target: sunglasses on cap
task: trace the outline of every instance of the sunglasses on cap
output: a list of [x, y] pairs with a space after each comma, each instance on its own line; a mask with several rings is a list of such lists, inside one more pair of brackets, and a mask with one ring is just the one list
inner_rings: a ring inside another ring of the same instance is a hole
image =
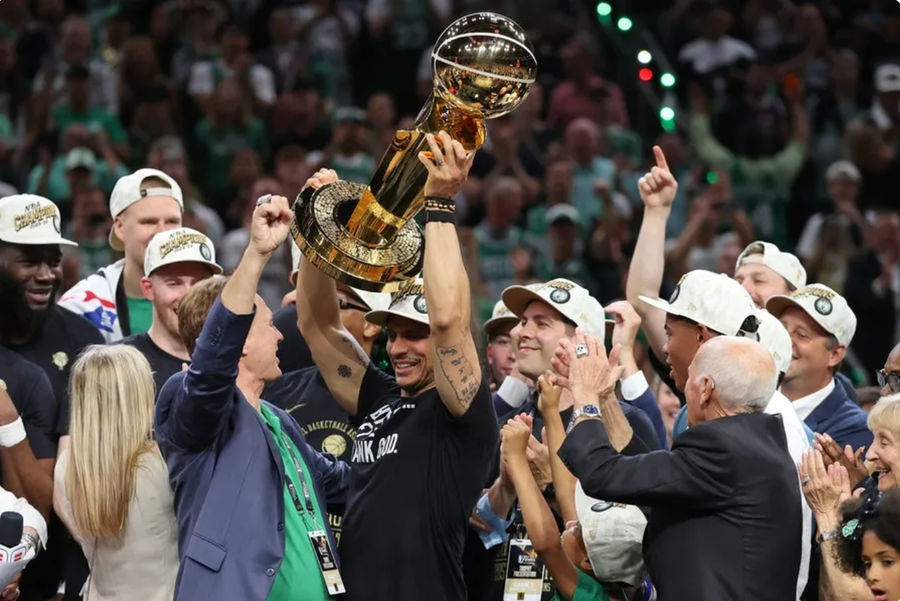
[[900, 371], [893, 371], [887, 372], [883, 369], [876, 371], [876, 376], [878, 385], [883, 388], [887, 386], [892, 393], [896, 393], [900, 392]]
[[350, 303], [340, 298], [338, 300], [339, 310], [356, 310], [368, 313], [369, 309], [363, 306], [355, 304]]

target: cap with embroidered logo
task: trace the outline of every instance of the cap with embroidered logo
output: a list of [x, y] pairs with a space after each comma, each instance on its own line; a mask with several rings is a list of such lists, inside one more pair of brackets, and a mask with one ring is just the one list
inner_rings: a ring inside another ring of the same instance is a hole
[[570, 280], [557, 278], [536, 286], [528, 286], [516, 285], [508, 287], [502, 293], [502, 301], [516, 316], [521, 317], [529, 303], [535, 300], [545, 302], [586, 333], [601, 338], [605, 337], [605, 323], [603, 306], [585, 288]]
[[489, 340], [504, 326], [514, 326], [520, 319], [511, 312], [501, 300], [494, 305], [491, 317], [483, 323], [483, 328]]
[[575, 489], [576, 514], [580, 524], [583, 541], [595, 576], [600, 582], [611, 583], [623, 583], [635, 587], [640, 585], [646, 574], [646, 569], [642, 554], [643, 540], [647, 519], [637, 506], [604, 501], [587, 496], [582, 487], [581, 483], [577, 481]]
[[401, 286], [398, 290], [391, 294], [391, 302], [387, 309], [374, 310], [366, 313], [365, 319], [371, 323], [381, 326], [386, 326], [388, 321], [391, 316], [401, 317], [424, 324], [429, 325], [427, 305], [424, 290], [424, 281], [420, 276]]
[[815, 283], [799, 289], [788, 295], [777, 295], [770, 298], [766, 304], [766, 309], [778, 318], [791, 306], [799, 307], [827, 332], [835, 337], [842, 346], [848, 346], [852, 340], [856, 330], [857, 318], [845, 299], [831, 288], [819, 283]]
[[215, 274], [220, 274], [224, 271], [215, 261], [215, 250], [211, 239], [202, 233], [190, 228], [179, 228], [172, 230], [163, 231], [155, 234], [148, 244], [144, 262], [144, 275], [149, 277], [153, 272], [163, 266], [178, 263], [200, 263], [209, 266]]
[[694, 270], [687, 273], [682, 277], [668, 301], [641, 296], [640, 300], [654, 308], [691, 320], [721, 334], [733, 336], [751, 334], [755, 336], [758, 322], [755, 316], [756, 308], [751, 297], [738, 282], [722, 274], [717, 274], [704, 270]]
[[[110, 214], [114, 219], [133, 204], [145, 198], [162, 196], [174, 199], [182, 212], [184, 208], [182, 191], [179, 185], [173, 178], [161, 171], [149, 168], [142, 168], [128, 175], [119, 178], [113, 189], [110, 198]], [[112, 248], [119, 251], [125, 250], [123, 243], [115, 233], [115, 228], [112, 228], [109, 235], [109, 243]], [[169, 187], [156, 187], [141, 189], [141, 185], [147, 178], [157, 178], [165, 182]]]
[[790, 253], [782, 251], [774, 244], [762, 241], [755, 241], [748, 245], [740, 254], [735, 265], [735, 274], [743, 264], [760, 264], [766, 266], [786, 280], [794, 289], [800, 288], [806, 284], [807, 275], [805, 269], [797, 257]]
[[17, 194], [0, 198], [0, 240], [13, 244], [30, 245], [48, 245], [57, 244], [71, 246], [78, 246], [78, 244], [61, 236], [61, 221], [59, 209], [52, 201], [41, 196], [29, 194]]

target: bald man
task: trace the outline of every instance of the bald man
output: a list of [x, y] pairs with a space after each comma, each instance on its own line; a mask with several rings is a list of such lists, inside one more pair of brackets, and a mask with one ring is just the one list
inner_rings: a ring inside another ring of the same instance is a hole
[[[672, 451], [659, 451], [633, 456], [620, 455], [615, 449], [627, 448], [632, 436], [614, 398], [615, 378], [621, 370], [607, 361], [602, 341], [589, 336], [568, 345], [568, 385], [575, 398], [577, 420], [558, 453], [589, 496], [610, 501], [652, 507], [643, 553], [660, 598], [711, 601], [739, 598], [778, 601], [794, 598], [801, 553], [801, 509], [796, 471], [789, 456], [781, 419], [762, 413], [774, 393], [777, 379], [776, 368], [770, 353], [754, 340], [725, 336], [714, 337], [700, 347], [689, 367], [685, 390], [691, 428], [674, 440]], [[745, 574], [765, 574], [765, 578], [747, 578]]]

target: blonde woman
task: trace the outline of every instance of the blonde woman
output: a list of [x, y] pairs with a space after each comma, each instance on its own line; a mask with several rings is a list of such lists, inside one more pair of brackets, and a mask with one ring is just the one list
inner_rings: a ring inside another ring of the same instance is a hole
[[83, 549], [91, 570], [84, 594], [86, 601], [111, 601], [140, 599], [144, 601], [172, 601], [178, 566], [175, 516], [166, 467], [152, 434], [155, 391], [149, 363], [139, 351], [126, 345], [95, 346], [87, 348], [74, 364], [70, 379], [71, 419], [68, 437], [62, 440], [55, 470], [54, 505], [56, 511]]

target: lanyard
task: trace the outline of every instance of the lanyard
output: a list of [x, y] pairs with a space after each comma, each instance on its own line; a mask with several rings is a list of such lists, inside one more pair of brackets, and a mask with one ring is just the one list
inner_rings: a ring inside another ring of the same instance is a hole
[[305, 511], [313, 512], [314, 509], [309, 490], [300, 461], [295, 454], [291, 445], [289, 438], [282, 432], [282, 439], [291, 458], [300, 480], [305, 503], [301, 504], [296, 489], [287, 472], [285, 474], [285, 481], [289, 491], [292, 500], [298, 513], [303, 514], [305, 504]]

